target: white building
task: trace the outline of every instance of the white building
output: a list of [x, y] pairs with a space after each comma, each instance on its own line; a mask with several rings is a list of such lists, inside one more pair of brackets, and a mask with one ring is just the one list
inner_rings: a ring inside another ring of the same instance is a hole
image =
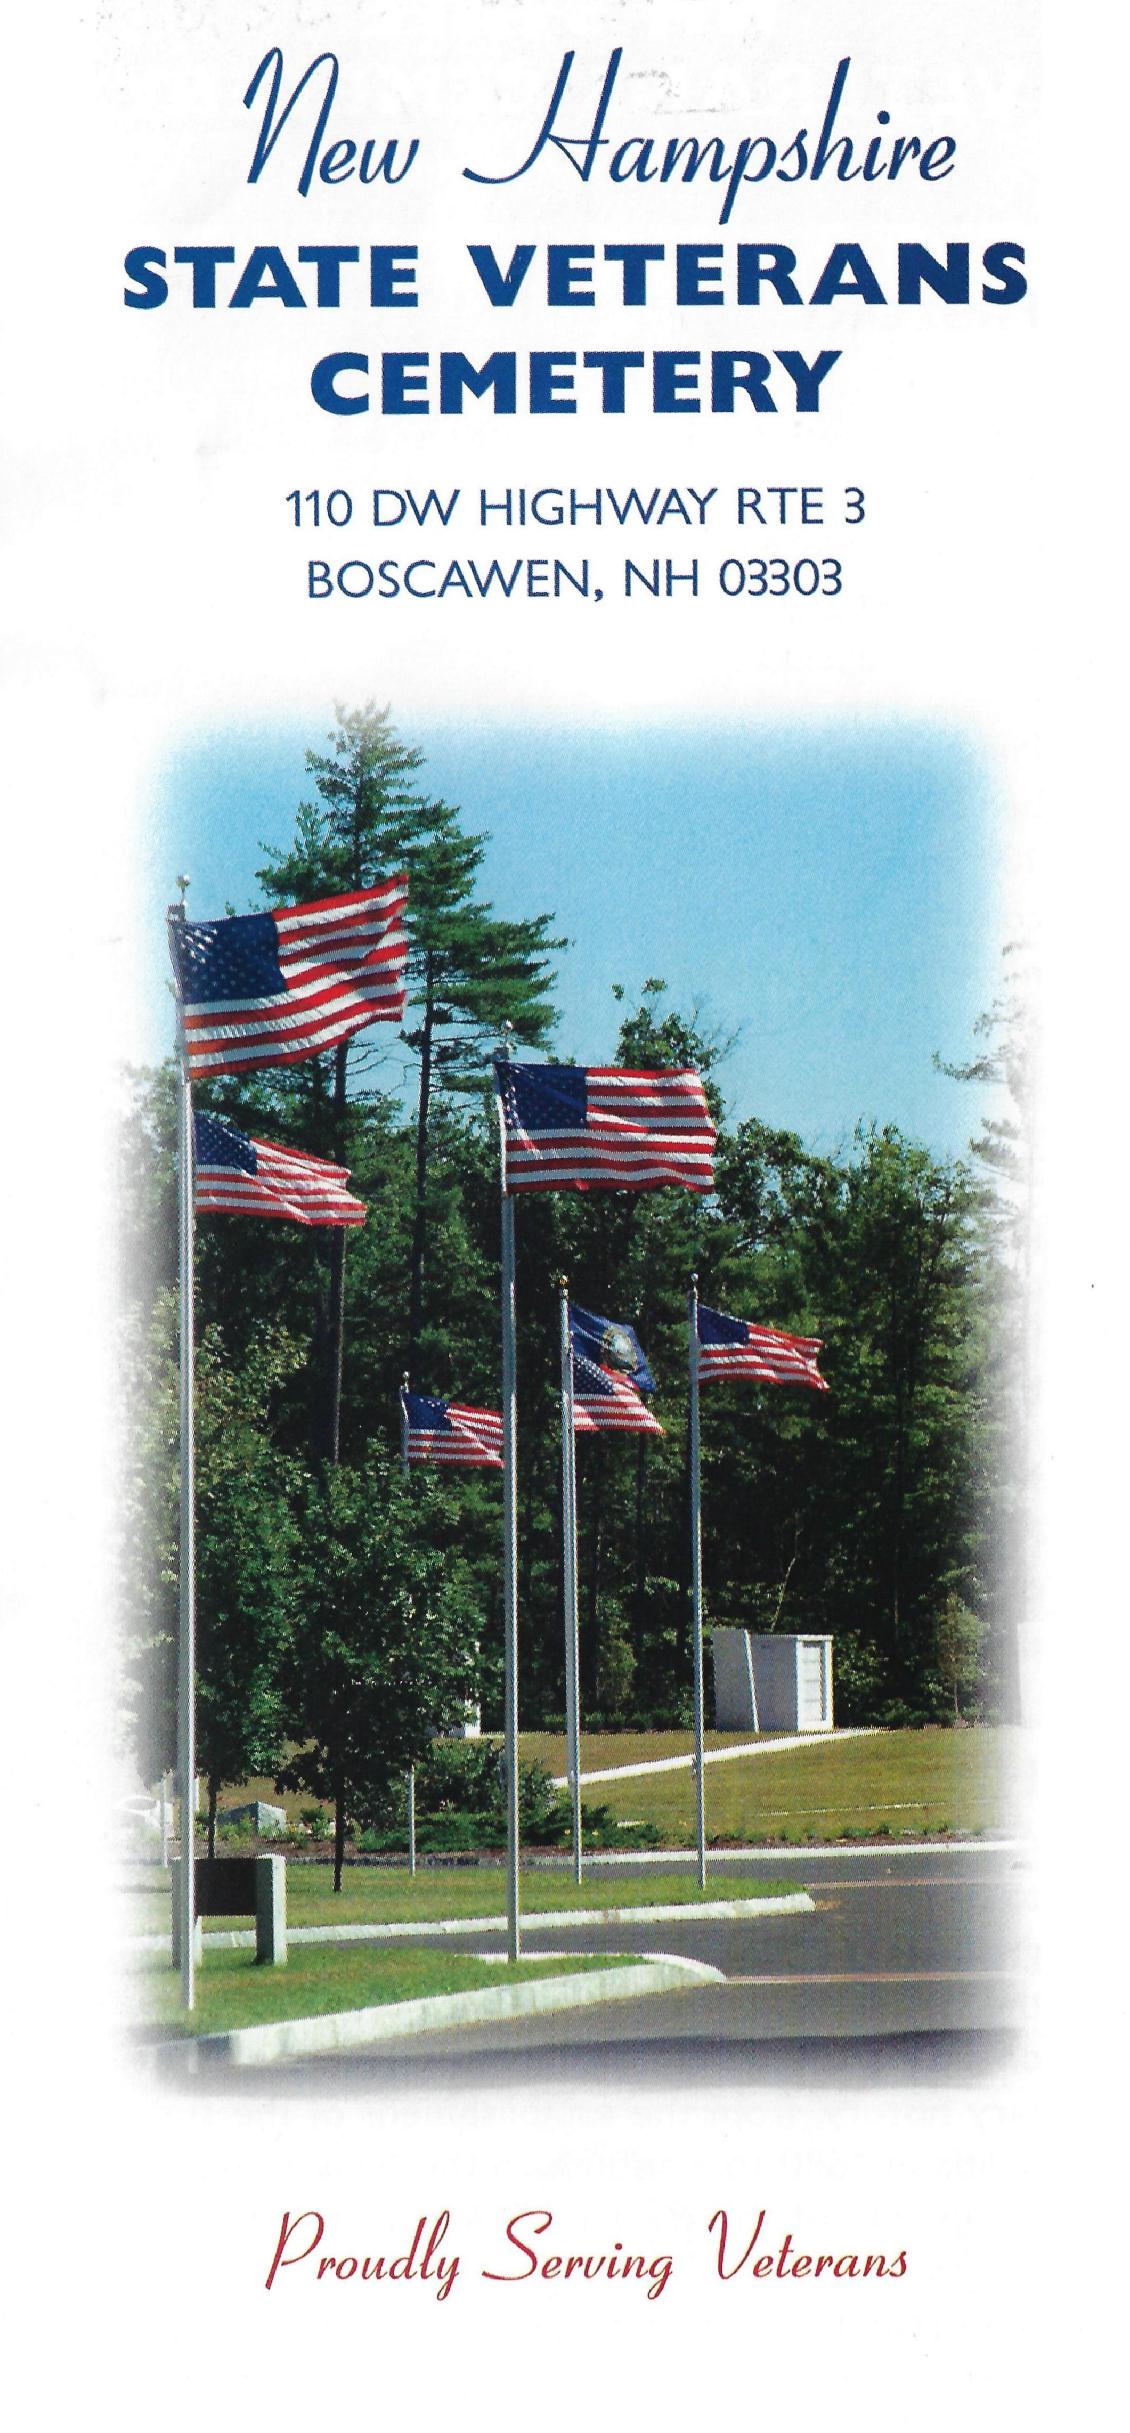
[[761, 1732], [830, 1732], [833, 1727], [833, 1672], [831, 1636], [804, 1634], [758, 1634], [736, 1627], [716, 1627], [712, 1630], [716, 1729]]

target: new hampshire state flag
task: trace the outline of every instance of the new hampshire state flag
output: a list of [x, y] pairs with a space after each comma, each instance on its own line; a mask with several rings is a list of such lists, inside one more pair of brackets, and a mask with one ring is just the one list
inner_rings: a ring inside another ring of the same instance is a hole
[[570, 1328], [574, 1359], [581, 1358], [626, 1377], [640, 1392], [655, 1392], [655, 1381], [635, 1330], [625, 1322], [607, 1320], [572, 1303], [570, 1307]]

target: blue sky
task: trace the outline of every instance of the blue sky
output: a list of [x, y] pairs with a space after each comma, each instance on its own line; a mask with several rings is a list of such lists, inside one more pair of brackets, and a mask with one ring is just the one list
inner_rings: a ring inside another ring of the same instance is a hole
[[[961, 1152], [984, 1110], [984, 1097], [933, 1072], [932, 1051], [958, 1062], [972, 1050], [972, 1023], [995, 994], [1001, 946], [996, 839], [986, 774], [964, 736], [910, 723], [596, 725], [447, 724], [423, 718], [399, 730], [427, 755], [420, 786], [461, 807], [469, 827], [491, 833], [482, 884], [502, 913], [551, 912], [572, 946], [560, 961], [560, 1051], [589, 1063], [611, 1059], [618, 1021], [613, 984], [633, 995], [650, 975], [669, 982], [668, 1003], [739, 1040], [718, 1076], [731, 1111], [795, 1130], [815, 1149], [845, 1145], [858, 1121], [892, 1122], [940, 1152]], [[167, 1053], [171, 1030], [162, 918], [178, 870], [191, 873], [190, 918], [254, 906], [261, 842], [287, 843], [298, 802], [310, 793], [303, 751], [321, 747], [331, 719], [232, 730], [188, 738], [165, 764], [149, 831], [145, 891], [156, 946], [145, 996], [148, 1058]], [[396, 1079], [396, 1045], [389, 1038], [389, 1081]]]

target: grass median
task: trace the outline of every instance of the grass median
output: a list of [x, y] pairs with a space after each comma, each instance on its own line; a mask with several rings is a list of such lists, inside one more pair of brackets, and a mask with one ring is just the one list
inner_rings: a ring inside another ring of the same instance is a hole
[[[370, 1924], [417, 1924], [424, 1928], [449, 1919], [500, 1917], [506, 1912], [506, 1875], [503, 1866], [483, 1864], [423, 1868], [413, 1877], [406, 1868], [356, 1866], [346, 1869], [340, 1894], [333, 1893], [331, 1866], [305, 1862], [287, 1867], [287, 1919], [289, 1927]], [[546, 1913], [685, 1904], [702, 1900], [696, 1872], [648, 1868], [643, 1874], [589, 1875], [578, 1888], [566, 1870], [524, 1869], [521, 1888], [522, 1918], [529, 1922]], [[121, 1921], [127, 1934], [171, 1932], [171, 1900], [168, 1879], [144, 1868], [130, 1871]], [[710, 1870], [706, 1897], [713, 1900], [747, 1899], [797, 1891], [797, 1881], [765, 1883]], [[208, 1920], [207, 1928], [250, 1928], [247, 1917]]]
[[619, 1956], [533, 1959], [512, 1964], [423, 1949], [318, 1946], [292, 1947], [285, 1969], [259, 1968], [251, 1951], [208, 1952], [195, 1977], [196, 2005], [190, 2016], [181, 2010], [179, 1976], [157, 1955], [145, 1955], [134, 1966], [132, 2007], [136, 2021], [161, 2037], [200, 2036], [281, 2021], [314, 2017], [537, 1979], [601, 1970], [620, 1965]]

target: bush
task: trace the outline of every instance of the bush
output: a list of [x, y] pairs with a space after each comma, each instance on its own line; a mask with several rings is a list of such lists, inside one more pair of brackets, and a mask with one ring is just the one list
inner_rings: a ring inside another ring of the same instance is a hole
[[[416, 1770], [416, 1848], [421, 1855], [503, 1848], [506, 1838], [506, 1805], [502, 1754], [493, 1742], [437, 1742]], [[535, 1848], [566, 1848], [572, 1841], [572, 1809], [568, 1794], [556, 1788], [546, 1769], [536, 1762], [520, 1766], [519, 1831], [522, 1844]], [[585, 1844], [594, 1850], [654, 1846], [660, 1835], [651, 1825], [624, 1826], [604, 1805], [581, 1808]], [[365, 1855], [402, 1855], [407, 1847], [406, 1798], [402, 1787], [385, 1818], [362, 1833], [357, 1847]]]
[[583, 1841], [586, 1849], [603, 1850], [652, 1848], [658, 1845], [660, 1838], [658, 1826], [649, 1820], [626, 1822], [614, 1816], [604, 1804], [589, 1809], [582, 1800], [581, 1812]]
[[311, 1839], [322, 1841], [328, 1838], [330, 1830], [330, 1818], [328, 1812], [320, 1806], [304, 1808], [300, 1813], [300, 1821], [306, 1827]]
[[[483, 1812], [450, 1812], [436, 1816], [417, 1816], [416, 1847], [420, 1855], [469, 1852], [496, 1847], [501, 1838], [496, 1820]], [[366, 1855], [404, 1856], [407, 1846], [407, 1825], [366, 1829], [356, 1846]]]

